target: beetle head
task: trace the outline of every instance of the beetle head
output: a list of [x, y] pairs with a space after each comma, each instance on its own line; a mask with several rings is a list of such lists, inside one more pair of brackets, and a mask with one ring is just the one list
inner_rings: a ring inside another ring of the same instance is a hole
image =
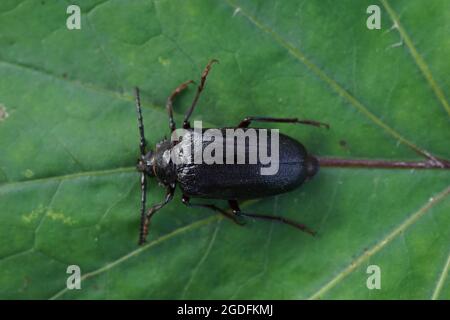
[[154, 176], [153, 167], [154, 160], [154, 156], [152, 151], [150, 151], [146, 154], [140, 159], [138, 159], [137, 166], [136, 166], [138, 171], [140, 172], [144, 172], [149, 176]]

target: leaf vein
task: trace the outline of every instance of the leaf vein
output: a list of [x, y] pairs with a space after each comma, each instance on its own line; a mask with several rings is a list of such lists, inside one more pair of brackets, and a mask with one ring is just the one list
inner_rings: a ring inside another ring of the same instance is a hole
[[437, 98], [440, 102], [446, 112], [450, 115], [450, 107], [445, 95], [440, 87], [434, 78], [427, 64], [415, 47], [411, 39], [406, 31], [400, 23], [399, 19], [393, 8], [389, 4], [387, 0], [380, 0], [388, 13], [389, 16], [398, 30], [402, 39], [403, 39], [410, 52], [413, 59], [424, 76]]
[[19, 185], [24, 185], [36, 183], [40, 183], [63, 180], [62, 181], [80, 178], [82, 177], [99, 176], [120, 173], [129, 173], [137, 171], [135, 167], [119, 167], [121, 168], [108, 169], [80, 172], [64, 175], [32, 179], [28, 180], [20, 181], [9, 182], [0, 184], [0, 193], [2, 188], [13, 188]]
[[[218, 220], [223, 219], [222, 216], [214, 215], [214, 216], [197, 221], [176, 229], [168, 234], [164, 235], [153, 241], [107, 264], [100, 268], [88, 273], [81, 277], [81, 281], [85, 280], [107, 271], [124, 262], [133, 257], [137, 256], [148, 249], [173, 238], [178, 235], [203, 226], [211, 223]], [[64, 288], [53, 295], [48, 299], [52, 300], [56, 299], [64, 294], [68, 289]]]
[[397, 131], [385, 123], [376, 115], [372, 112], [361, 102], [358, 99], [345, 89], [335, 80], [317, 66], [317, 65], [307, 58], [305, 54], [299, 49], [286, 40], [284, 38], [241, 8], [236, 5], [232, 0], [224, 0], [228, 5], [234, 9], [240, 8], [240, 13], [259, 29], [270, 36], [282, 47], [288, 51], [291, 55], [302, 63], [316, 75], [321, 80], [328, 84], [337, 94], [345, 99], [354, 107], [370, 120], [385, 131], [391, 136], [400, 141], [422, 156], [435, 160], [435, 159], [429, 151], [421, 148], [403, 136]]
[[347, 267], [340, 272], [318, 290], [309, 297], [309, 299], [319, 299], [326, 293], [335, 286], [369, 258], [376, 254], [394, 239], [425, 215], [431, 208], [446, 198], [450, 193], [450, 186], [439, 193], [432, 197], [430, 201], [424, 205], [417, 211], [410, 216], [372, 247], [350, 263]]
[[183, 290], [182, 299], [184, 299], [186, 294], [196, 275], [199, 269], [204, 262], [207, 258], [208, 257], [215, 242], [218, 231], [220, 227], [220, 223], [221, 221], [219, 220], [216, 225], [216, 227], [214, 231], [210, 241], [207, 247], [205, 252], [202, 257], [192, 271], [188, 281], [185, 286]]
[[[23, 63], [15, 61], [10, 61], [2, 59], [0, 63], [8, 67], [24, 70], [42, 75], [55, 80], [64, 82], [72, 86], [77, 86], [85, 90], [91, 91], [97, 94], [101, 94], [106, 95], [114, 99], [135, 103], [134, 97], [130, 94], [126, 94], [112, 90], [90, 83], [83, 82], [79, 80], [72, 80], [55, 74], [47, 70]], [[151, 103], [151, 104], [146, 103], [142, 100], [141, 102], [142, 107], [148, 108], [162, 113], [167, 114], [165, 107]], [[182, 117], [184, 115], [174, 110], [174, 116], [178, 116]]]
[[431, 299], [434, 300], [438, 299], [438, 298], [446, 280], [448, 276], [450, 265], [450, 253], [449, 253], [441, 274], [436, 284], [436, 286], [433, 292]]

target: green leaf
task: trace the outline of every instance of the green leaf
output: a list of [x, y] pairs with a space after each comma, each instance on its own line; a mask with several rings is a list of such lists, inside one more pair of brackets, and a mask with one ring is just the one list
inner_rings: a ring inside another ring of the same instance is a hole
[[[319, 232], [315, 238], [281, 224], [250, 220], [244, 228], [207, 211], [183, 207], [179, 195], [153, 218], [147, 246], [137, 247], [140, 192], [138, 174], [133, 170], [138, 156], [138, 135], [132, 90], [136, 84], [141, 88], [147, 139], [153, 145], [169, 131], [164, 104], [170, 92], [181, 82], [199, 77], [207, 61], [216, 57], [221, 63], [214, 66], [194, 117], [217, 127], [236, 125], [244, 116], [255, 115], [314, 119], [331, 124], [330, 130], [280, 124], [280, 130], [303, 142], [313, 154], [353, 159], [424, 160], [427, 155], [449, 159], [450, 44], [448, 40], [450, 13], [448, 1], [309, 1], [178, 0], [132, 1], [74, 1], [82, 10], [81, 30], [66, 29], [67, 3], [60, 1], [2, 1], [0, 5], [0, 298], [214, 298], [266, 298], [449, 299], [450, 177], [448, 170], [403, 170], [322, 168], [317, 176], [294, 192], [242, 204], [245, 211], [282, 215], [302, 222]], [[382, 30], [366, 29], [367, 8], [372, 3], [381, 7]], [[66, 290], [67, 266], [79, 265], [82, 273], [81, 290]], [[381, 290], [369, 290], [366, 285], [369, 265], [379, 265], [381, 272]], [[192, 87], [175, 104], [178, 125], [195, 92]], [[151, 203], [162, 200], [163, 190], [151, 179], [149, 197]]]

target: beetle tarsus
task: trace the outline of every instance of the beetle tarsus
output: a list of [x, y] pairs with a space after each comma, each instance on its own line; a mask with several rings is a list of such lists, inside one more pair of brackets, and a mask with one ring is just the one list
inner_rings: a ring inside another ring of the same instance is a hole
[[142, 223], [143, 227], [141, 230], [142, 230], [139, 237], [139, 241], [138, 244], [140, 245], [144, 245], [146, 242], [146, 237], [148, 233], [148, 225], [149, 221], [145, 221], [144, 219], [143, 225]]

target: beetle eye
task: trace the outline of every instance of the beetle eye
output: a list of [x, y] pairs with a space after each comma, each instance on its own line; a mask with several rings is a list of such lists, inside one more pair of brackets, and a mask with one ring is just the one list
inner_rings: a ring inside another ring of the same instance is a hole
[[139, 172], [141, 172], [145, 170], [145, 167], [143, 162], [142, 159], [138, 159], [136, 167]]

